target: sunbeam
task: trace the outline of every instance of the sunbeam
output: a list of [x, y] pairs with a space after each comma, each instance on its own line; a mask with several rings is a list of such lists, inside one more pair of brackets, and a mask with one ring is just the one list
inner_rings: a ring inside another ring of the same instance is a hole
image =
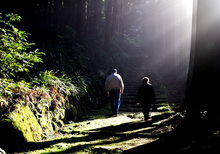
[[166, 75], [171, 76], [171, 73], [174, 78], [170, 77], [171, 80], [176, 79], [186, 79], [187, 70], [188, 68], [190, 48], [191, 42], [192, 20], [192, 0], [181, 1], [173, 0], [164, 1], [163, 2], [157, 1], [147, 1], [146, 9], [148, 9], [145, 14], [145, 26], [144, 28], [145, 32], [145, 36], [143, 42], [144, 49], [149, 55], [152, 67], [157, 70], [160, 70], [161, 75]]

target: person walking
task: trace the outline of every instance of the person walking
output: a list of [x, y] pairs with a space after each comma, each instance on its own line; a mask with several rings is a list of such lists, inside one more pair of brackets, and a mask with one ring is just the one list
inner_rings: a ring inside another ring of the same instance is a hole
[[149, 83], [150, 81], [151, 80], [147, 77], [145, 77], [142, 79], [143, 83], [139, 88], [137, 93], [136, 100], [137, 104], [141, 104], [143, 113], [144, 115], [144, 119], [147, 120], [148, 120], [149, 116], [149, 112], [151, 104], [154, 104], [155, 106], [155, 94], [153, 86]]
[[117, 73], [117, 69], [113, 69], [112, 73], [106, 78], [105, 85], [105, 90], [107, 91], [107, 95], [110, 99], [112, 112], [113, 115], [117, 115], [119, 113], [119, 109], [121, 102], [121, 94], [123, 94], [124, 88], [124, 84], [121, 76]]

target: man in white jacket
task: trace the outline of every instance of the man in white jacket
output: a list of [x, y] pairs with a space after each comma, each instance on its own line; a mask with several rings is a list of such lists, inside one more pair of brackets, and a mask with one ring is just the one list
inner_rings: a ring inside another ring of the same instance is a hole
[[105, 88], [107, 92], [108, 97], [110, 98], [111, 106], [112, 111], [113, 115], [117, 115], [119, 111], [119, 109], [121, 102], [121, 94], [123, 94], [124, 86], [124, 84], [121, 76], [118, 74], [116, 69], [113, 69], [112, 75], [111, 73], [106, 79], [105, 84]]

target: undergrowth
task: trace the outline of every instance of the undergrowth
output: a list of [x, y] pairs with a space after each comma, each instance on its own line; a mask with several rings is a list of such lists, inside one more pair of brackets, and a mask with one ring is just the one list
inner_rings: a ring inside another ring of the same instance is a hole
[[[31, 106], [30, 107], [33, 111], [40, 110], [40, 106], [48, 107], [48, 110], [53, 111], [59, 110], [59, 108], [68, 109], [71, 113], [75, 113], [80, 117], [82, 113], [88, 111], [86, 108], [92, 109], [93, 107], [97, 107], [101, 104], [104, 104], [103, 101], [105, 95], [104, 84], [105, 77], [109, 74], [112, 67], [116, 67], [122, 75], [126, 72], [124, 65], [126, 62], [126, 55], [122, 56], [124, 53], [121, 48], [120, 52], [117, 51], [122, 47], [117, 46], [112, 49], [112, 53], [103, 51], [100, 47], [100, 42], [95, 38], [96, 41], [88, 41], [83, 45], [77, 44], [77, 32], [70, 27], [67, 27], [65, 32], [52, 39], [44, 35], [38, 37], [42, 38], [36, 43], [40, 50], [35, 49], [35, 43], [29, 43], [27, 40], [30, 34], [20, 30], [14, 26], [14, 22], [22, 20], [20, 16], [16, 14], [10, 14], [3, 18], [1, 13], [0, 16], [0, 70], [0, 118], [2, 119], [15, 109], [15, 105], [18, 103]], [[68, 113], [68, 117], [72, 117], [72, 115]], [[32, 49], [35, 51], [27, 51]]]
[[[41, 52], [37, 49], [33, 52], [27, 50], [32, 48], [35, 43], [28, 43], [27, 39], [29, 34], [24, 31], [21, 31], [12, 24], [13, 22], [21, 20], [21, 17], [16, 14], [8, 14], [4, 19], [0, 13], [0, 21], [1, 25], [0, 30], [0, 70], [1, 68], [0, 77], [0, 119], [2, 119], [15, 109], [15, 105], [19, 103], [23, 105], [29, 105], [33, 111], [41, 112], [42, 107], [46, 107], [50, 110], [54, 111], [59, 110], [60, 107], [65, 109], [67, 100], [69, 96], [77, 98], [78, 93], [82, 94], [86, 92], [87, 86], [83, 78], [78, 75], [74, 80], [63, 72], [59, 72], [59, 76], [58, 74], [52, 70], [40, 71], [39, 75], [28, 74], [29, 68], [34, 69], [34, 63], [43, 63], [42, 56], [46, 53]], [[27, 77], [23, 79], [21, 76], [26, 73]], [[79, 87], [74, 85], [79, 85]]]

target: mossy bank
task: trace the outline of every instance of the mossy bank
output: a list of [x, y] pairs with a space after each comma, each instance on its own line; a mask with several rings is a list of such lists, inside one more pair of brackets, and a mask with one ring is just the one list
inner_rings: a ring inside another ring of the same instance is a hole
[[[51, 85], [44, 89], [29, 89], [25, 91], [21, 91], [21, 88], [16, 87], [17, 91], [10, 97], [1, 97], [0, 102], [4, 107], [5, 113], [0, 123], [0, 147], [7, 152], [19, 151], [23, 149], [27, 142], [35, 142], [50, 138], [64, 126], [64, 122], [70, 120], [72, 121], [80, 118], [84, 114], [89, 112], [97, 105], [94, 102], [98, 101], [101, 98], [95, 97], [96, 93], [92, 92], [88, 89], [87, 93], [81, 93], [77, 96], [72, 94], [68, 95]], [[101, 92], [101, 89], [97, 89], [97, 92]], [[18, 87], [22, 87], [21, 85]]]

